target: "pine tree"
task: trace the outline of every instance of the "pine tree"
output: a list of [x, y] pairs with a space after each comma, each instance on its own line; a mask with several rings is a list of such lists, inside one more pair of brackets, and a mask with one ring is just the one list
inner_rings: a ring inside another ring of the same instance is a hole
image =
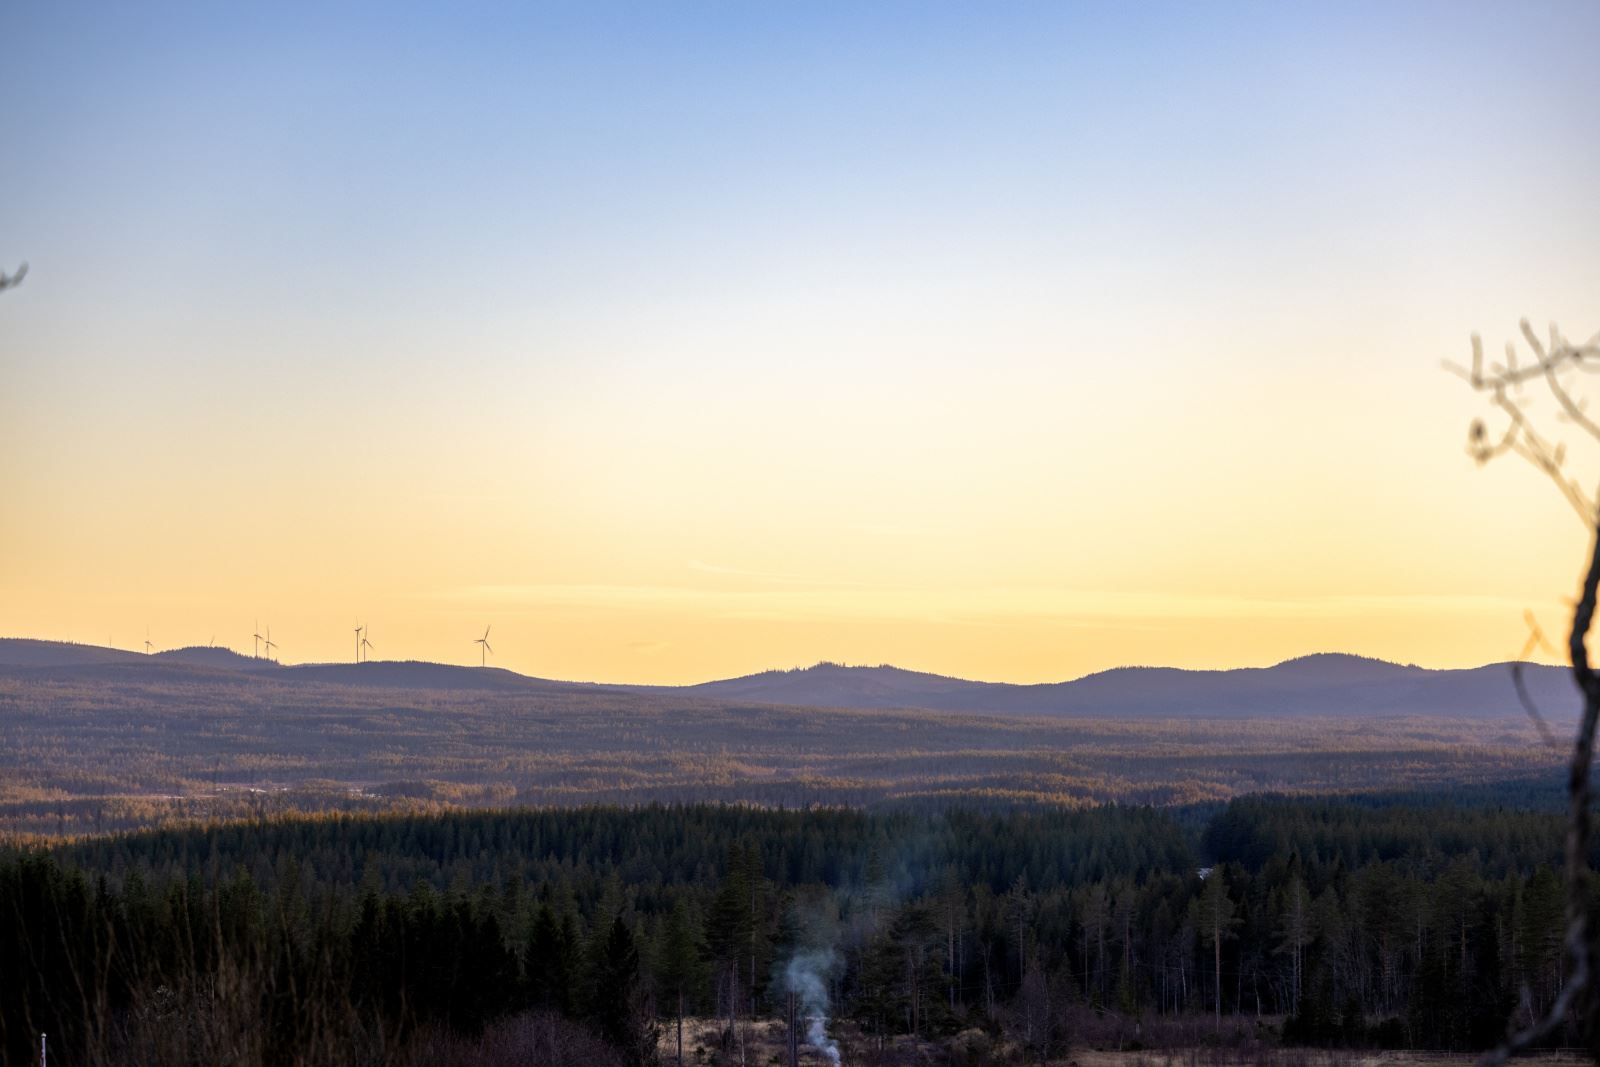
[[718, 1004], [725, 1009], [727, 1032], [732, 1035], [742, 1000], [740, 994], [742, 953], [747, 941], [747, 932], [744, 925], [749, 913], [748, 906], [749, 890], [741, 850], [735, 845], [729, 849], [726, 874], [719, 885], [705, 921], [705, 941], [709, 957], [715, 967]]
[[656, 1027], [645, 1006], [638, 949], [633, 935], [622, 916], [618, 915], [612, 922], [604, 941], [595, 976], [595, 1001], [594, 1018], [597, 1029], [604, 1038], [622, 1052], [629, 1067], [645, 1067], [656, 1062]]
[[683, 1018], [686, 998], [701, 980], [701, 947], [695, 935], [692, 920], [681, 898], [662, 925], [656, 957], [656, 975], [658, 987], [674, 1011], [676, 1037], [676, 1059], [678, 1067], [683, 1064]]
[[1234, 903], [1228, 894], [1223, 867], [1214, 867], [1205, 881], [1204, 889], [1196, 902], [1196, 926], [1204, 943], [1213, 948], [1215, 1020], [1220, 1031], [1222, 991], [1221, 980], [1221, 956], [1223, 941], [1233, 938], [1232, 928], [1238, 924]]
[[572, 948], [549, 903], [541, 903], [535, 918], [524, 957], [524, 980], [527, 1002], [538, 1009], [568, 1014], [573, 1010], [569, 992], [572, 979]]
[[1310, 940], [1311, 932], [1310, 899], [1302, 880], [1296, 873], [1282, 892], [1278, 930], [1280, 939], [1279, 951], [1289, 955], [1291, 960], [1290, 1015], [1298, 1012], [1302, 992], [1305, 949]]

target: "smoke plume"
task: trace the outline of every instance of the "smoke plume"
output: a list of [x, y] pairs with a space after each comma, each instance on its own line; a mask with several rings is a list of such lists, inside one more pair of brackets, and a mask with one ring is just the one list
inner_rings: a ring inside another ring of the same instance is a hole
[[828, 1034], [830, 1002], [827, 977], [838, 962], [835, 952], [831, 948], [799, 951], [790, 959], [784, 971], [785, 989], [797, 997], [806, 1024], [807, 1042], [827, 1057], [834, 1067], [840, 1065], [840, 1053], [837, 1044]]

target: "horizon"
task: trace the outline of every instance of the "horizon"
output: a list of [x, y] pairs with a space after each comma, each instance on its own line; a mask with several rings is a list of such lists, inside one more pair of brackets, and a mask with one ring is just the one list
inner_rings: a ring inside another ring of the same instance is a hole
[[175, 653], [215, 651], [270, 666], [290, 668], [383, 665], [414, 665], [467, 670], [494, 669], [532, 680], [562, 684], [631, 688], [687, 688], [766, 675], [804, 673], [825, 667], [850, 671], [893, 670], [958, 682], [1008, 686], [1061, 685], [1112, 672], [1145, 670], [1208, 673], [1272, 670], [1298, 662], [1317, 659], [1346, 659], [1430, 672], [1471, 671], [1517, 664], [1562, 668], [1567, 665], [1547, 660], [1509, 658], [1459, 666], [1435, 666], [1335, 650], [1309, 651], [1271, 662], [1243, 663], [1219, 667], [1189, 667], [1157, 662], [1129, 662], [1087, 672], [1038, 681], [976, 677], [888, 662], [856, 663], [826, 659], [788, 667], [772, 666], [683, 682], [625, 681], [532, 674], [502, 665], [413, 658], [398, 659], [378, 657], [356, 660], [286, 660], [248, 652], [222, 644], [203, 644], [143, 649], [68, 640], [10, 635], [0, 636], [0, 646], [9, 641], [61, 645], [154, 657]]
[[[477, 659], [471, 638], [492, 624], [498, 665], [533, 675], [680, 685], [782, 660], [891, 662], [977, 680], [1053, 681], [1152, 659], [1195, 670], [1279, 661], [1318, 647], [1443, 668], [1509, 660], [1526, 642], [1525, 610], [1558, 631], [1587, 533], [1537, 475], [1508, 463], [1479, 470], [1462, 446], [1480, 400], [1439, 365], [1467, 360], [1474, 330], [1497, 352], [1523, 318], [1585, 337], [1595, 326], [1600, 211], [1585, 176], [1600, 170], [1600, 76], [1585, 47], [1600, 36], [1600, 7], [1566, 2], [1517, 11], [1489, 4], [966, 9], [894, 3], [859, 9], [421, 9], [399, 6], [118, 9], [29, 4], [0, 10], [0, 62], [21, 89], [0, 123], [12, 162], [0, 206], [0, 271], [30, 263], [26, 282], [0, 294], [0, 629], [130, 647], [196, 645], [270, 618], [289, 658], [336, 662], [358, 620], [382, 657]], [[1507, 40], [1549, 64], [1507, 65]]]

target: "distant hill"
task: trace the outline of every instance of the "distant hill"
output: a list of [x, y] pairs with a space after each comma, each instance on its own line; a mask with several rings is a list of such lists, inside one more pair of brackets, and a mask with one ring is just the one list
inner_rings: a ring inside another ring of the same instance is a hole
[[178, 682], [190, 677], [207, 683], [232, 676], [243, 684], [255, 677], [270, 678], [274, 684], [305, 684], [449, 691], [545, 692], [602, 689], [592, 684], [544, 680], [497, 668], [472, 667], [416, 661], [382, 661], [285, 665], [220, 647], [194, 646], [159, 652], [150, 655], [89, 645], [21, 639], [0, 639], [0, 673], [65, 680], [76, 677], [88, 680], [145, 679]]
[[220, 669], [247, 670], [270, 670], [277, 666], [273, 661], [244, 655], [227, 648], [210, 646], [191, 646], [157, 653], [152, 658], [162, 662]]
[[[146, 655], [94, 646], [20, 639], [0, 639], [0, 671], [100, 679], [232, 675], [242, 684], [254, 676], [270, 676], [275, 683], [514, 693], [621, 692], [685, 697], [729, 703], [874, 710], [920, 710], [985, 715], [1131, 719], [1437, 716], [1481, 720], [1523, 717], [1506, 664], [1459, 670], [1434, 670], [1344, 654], [1313, 654], [1261, 669], [1199, 670], [1127, 666], [1061, 682], [1029, 685], [972, 681], [887, 666], [847, 666], [831, 663], [685, 686], [633, 686], [551, 681], [500, 669], [405, 661], [329, 664], [280, 665], [221, 648], [193, 647]], [[1531, 696], [1548, 717], [1564, 723], [1576, 717], [1576, 701], [1566, 668], [1528, 664], [1525, 677]]]
[[977, 710], [1000, 698], [1005, 691], [1019, 687], [996, 683], [975, 682], [888, 666], [854, 667], [831, 663], [820, 663], [812, 667], [788, 670], [773, 670], [747, 676], [680, 687], [637, 687], [646, 691], [680, 692], [714, 699], [809, 706], [861, 708], [908, 708]]
[[595, 688], [583, 683], [557, 682], [534, 678], [499, 668], [472, 667], [416, 661], [370, 661], [357, 664], [309, 664], [281, 667], [275, 676], [278, 681], [298, 681], [340, 685], [389, 687], [410, 689], [518, 691], [540, 691]]
[[12, 638], [0, 640], [0, 666], [41, 667], [83, 666], [110, 663], [139, 661], [143, 657], [138, 653], [98, 646], [64, 642]]
[[[1364, 717], [1418, 715], [1481, 719], [1523, 716], [1506, 663], [1464, 670], [1433, 670], [1343, 654], [1320, 654], [1290, 660], [1271, 667], [1224, 670], [1188, 670], [1154, 667], [1118, 668], [1059, 683], [1025, 685], [969, 681], [889, 667], [853, 667], [826, 663], [803, 669], [776, 671], [662, 691], [724, 700], [864, 709], [908, 708], [990, 714], [1128, 718], [1240, 718], [1337, 715]], [[1577, 714], [1571, 679], [1565, 668], [1529, 664], [1524, 672], [1531, 695], [1548, 716], [1566, 722]]]
[[[813, 806], [1087, 804], [1195, 805], [1249, 793], [1486, 789], [1513, 781], [1559, 790], [1564, 752], [1540, 743], [1515, 703], [1504, 668], [1439, 672], [1341, 656], [1312, 657], [1262, 669], [1212, 672], [1131, 667], [1046, 686], [979, 683], [886, 667], [823, 665], [687, 687], [649, 690], [541, 680], [498, 669], [404, 662], [281, 665], [212, 648], [147, 655], [80, 646], [0, 640], [0, 833], [89, 833], [197, 817], [250, 818], [285, 810], [385, 811], [418, 803], [466, 806], [721, 802], [805, 809]], [[1569, 682], [1558, 668], [1537, 668], [1529, 677], [1552, 719], [1570, 720]]]

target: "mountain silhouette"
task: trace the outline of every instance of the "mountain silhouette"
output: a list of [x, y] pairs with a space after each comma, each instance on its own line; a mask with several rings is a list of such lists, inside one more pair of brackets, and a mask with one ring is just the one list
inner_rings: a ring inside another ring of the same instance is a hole
[[[1260, 668], [1201, 670], [1142, 666], [1117, 668], [1058, 683], [1026, 684], [973, 681], [888, 666], [851, 666], [829, 663], [683, 686], [613, 685], [540, 679], [501, 669], [410, 661], [281, 665], [221, 648], [193, 647], [149, 655], [89, 645], [21, 639], [0, 639], [0, 673], [107, 680], [153, 678], [175, 681], [233, 675], [242, 683], [266, 674], [276, 683], [394, 688], [541, 693], [608, 691], [683, 696], [729, 703], [877, 710], [904, 709], [984, 715], [1130, 719], [1436, 716], [1473, 719], [1521, 718], [1525, 713], [1515, 693], [1508, 663], [1467, 669], [1435, 670], [1345, 654], [1315, 654]], [[1524, 667], [1525, 684], [1534, 703], [1554, 722], [1572, 721], [1578, 708], [1569, 672], [1563, 667], [1529, 664]]]
[[[1498, 718], [1523, 715], [1506, 663], [1462, 670], [1434, 670], [1345, 654], [1315, 654], [1263, 668], [1201, 670], [1155, 667], [1121, 667], [1058, 683], [1022, 684], [970, 681], [886, 666], [848, 666], [832, 663], [673, 688], [653, 687], [654, 691], [682, 693], [723, 700], [868, 709], [906, 708], [1011, 715], [1134, 718], [1242, 718], [1327, 715], [1361, 716], [1425, 715], [1458, 718]], [[1576, 715], [1577, 705], [1569, 672], [1562, 667], [1526, 664], [1525, 681], [1536, 704], [1554, 719], [1565, 721]]]

